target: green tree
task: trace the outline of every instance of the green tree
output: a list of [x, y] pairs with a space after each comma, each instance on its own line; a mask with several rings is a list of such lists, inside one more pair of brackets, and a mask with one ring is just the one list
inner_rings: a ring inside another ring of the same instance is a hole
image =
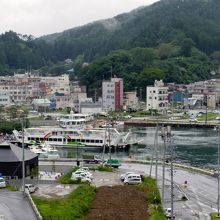
[[182, 41], [181, 46], [181, 55], [188, 57], [192, 56], [191, 55], [191, 51], [193, 47], [195, 44], [191, 38], [186, 38]]
[[146, 68], [139, 74], [138, 78], [138, 82], [139, 86], [144, 88], [149, 85], [153, 85], [155, 80], [160, 80], [165, 78], [165, 74], [164, 73], [161, 69], [157, 68], [152, 68], [152, 67], [150, 68]]
[[215, 60], [220, 62], [220, 51], [215, 51], [211, 54], [211, 58]]
[[171, 57], [172, 53], [172, 46], [169, 44], [168, 44], [163, 43], [159, 45], [158, 52], [158, 57], [161, 59], [166, 59], [170, 57]]

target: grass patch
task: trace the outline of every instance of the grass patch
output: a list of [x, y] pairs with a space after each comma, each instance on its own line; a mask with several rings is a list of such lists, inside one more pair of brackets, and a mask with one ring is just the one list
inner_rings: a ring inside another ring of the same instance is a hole
[[[218, 115], [220, 114], [209, 112], [207, 114], [207, 120], [215, 120], [216, 118], [216, 117], [220, 116]], [[196, 118], [200, 121], [205, 121], [206, 119], [206, 114], [202, 114], [202, 115]]]
[[211, 220], [219, 220], [220, 218], [218, 217], [217, 216], [217, 212], [213, 213], [211, 213], [210, 216], [211, 216]]
[[18, 191], [18, 189], [10, 185], [7, 185], [6, 188], [7, 190], [12, 191]]
[[77, 167], [75, 167], [68, 172], [62, 176], [58, 179], [58, 182], [62, 184], [77, 184], [81, 182], [80, 180], [74, 181], [76, 180], [71, 180], [72, 173], [76, 171], [76, 170], [80, 168]]
[[151, 220], [167, 220], [167, 218], [165, 216], [164, 211], [161, 205], [150, 205], [149, 209], [150, 219]]
[[81, 185], [75, 190], [67, 197], [63, 199], [45, 199], [40, 197], [32, 196], [33, 199], [44, 220], [54, 219], [55, 220], [62, 220], [60, 219], [67, 220], [75, 219], [78, 220], [83, 220], [85, 216], [88, 211], [93, 198], [96, 192], [96, 188], [92, 186], [86, 185]]
[[141, 190], [145, 192], [147, 203], [149, 204], [149, 208], [150, 220], [166, 220], [166, 218], [161, 204], [161, 200], [159, 191], [157, 187], [156, 182], [155, 180], [149, 177], [145, 177], [143, 183], [142, 183], [138, 186]]

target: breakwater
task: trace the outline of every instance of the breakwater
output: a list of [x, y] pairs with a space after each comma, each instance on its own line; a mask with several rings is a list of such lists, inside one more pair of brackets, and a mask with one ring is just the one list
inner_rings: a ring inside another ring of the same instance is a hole
[[140, 119], [136, 119], [134, 120], [129, 120], [124, 122], [124, 125], [127, 126], [132, 126], [149, 127], [154, 127], [158, 124], [159, 125], [166, 125], [174, 127], [181, 127], [198, 128], [214, 128], [219, 125], [217, 122], [194, 122], [180, 121], [176, 121], [158, 120], [150, 120], [146, 119], [144, 120]]

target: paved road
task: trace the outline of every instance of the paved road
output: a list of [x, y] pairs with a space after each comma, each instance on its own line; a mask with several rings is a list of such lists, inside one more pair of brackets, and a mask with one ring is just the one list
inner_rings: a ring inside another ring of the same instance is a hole
[[[174, 189], [175, 198], [174, 209], [178, 220], [187, 220], [200, 219], [208, 220], [210, 219], [209, 214], [210, 212], [217, 211], [217, 179], [204, 175], [194, 173], [184, 170], [179, 169], [175, 169], [174, 179], [175, 187], [180, 190]], [[142, 171], [147, 175], [149, 175], [150, 166], [141, 164], [123, 164], [120, 169], [125, 170], [132, 170], [138, 172]], [[164, 207], [170, 207], [170, 170], [166, 169], [166, 177], [165, 200]], [[189, 200], [186, 201], [182, 201], [179, 199], [181, 194], [185, 194]], [[159, 167], [158, 174], [158, 178], [161, 179], [162, 175], [162, 169], [163, 168]], [[186, 188], [183, 181], [189, 181]], [[159, 188], [161, 188], [161, 180], [159, 180], [158, 183]], [[154, 176], [154, 168], [152, 173]]]
[[37, 219], [31, 207], [26, 199], [23, 199], [23, 196], [21, 192], [14, 192], [8, 191], [4, 189], [0, 189], [0, 216], [4, 216], [3, 220], [35, 220]]

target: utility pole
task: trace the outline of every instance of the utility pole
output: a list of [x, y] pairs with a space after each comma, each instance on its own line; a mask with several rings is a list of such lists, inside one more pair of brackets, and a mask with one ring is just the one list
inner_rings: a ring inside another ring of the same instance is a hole
[[103, 149], [102, 156], [102, 167], [104, 164], [104, 157], [106, 144], [107, 134], [107, 126], [105, 130], [104, 141]]
[[156, 126], [155, 142], [155, 148], [156, 156], [155, 171], [155, 179], [157, 183], [158, 175], [158, 123]]
[[163, 140], [163, 166], [162, 173], [163, 171], [162, 176], [162, 201], [164, 205], [164, 195], [165, 179], [165, 167], [166, 151], [166, 130], [164, 126], [165, 125], [162, 125], [161, 134], [161, 136]]
[[22, 118], [22, 185], [23, 197], [25, 197], [25, 159], [24, 144], [24, 118]]
[[[153, 145], [154, 148], [152, 152], [151, 162], [150, 169], [150, 178], [152, 174], [152, 169], [154, 160], [154, 156], [156, 153], [156, 142], [157, 134], [158, 126], [156, 126], [155, 136], [154, 143], [154, 147]], [[156, 176], [156, 173], [155, 174]]]
[[219, 143], [220, 139], [219, 141], [220, 137], [219, 139], [220, 135], [220, 131], [219, 133], [220, 127], [218, 126], [217, 130], [218, 128], [218, 137], [217, 141], [218, 145], [218, 210], [217, 217], [220, 217], [220, 199], [219, 194], [220, 186], [219, 182], [220, 184], [219, 177], [220, 172], [219, 165], [219, 158], [220, 160], [219, 156], [220, 151], [219, 153], [220, 150], [219, 147]]
[[172, 97], [172, 119], [173, 117], [173, 113], [174, 107], [173, 109], [174, 105], [174, 92], [173, 90]]
[[108, 116], [109, 117], [108, 120], [108, 134], [109, 148], [109, 156], [110, 168], [111, 166], [111, 149], [110, 136], [110, 117]]
[[206, 102], [205, 101], [206, 107], [206, 114], [205, 123], [207, 126], [207, 112], [208, 102], [208, 98], [206, 94], [205, 98]]
[[173, 198], [173, 186], [174, 188], [173, 179], [173, 146], [171, 142], [171, 126], [167, 126], [167, 140], [169, 143], [170, 148], [171, 152], [170, 164], [171, 168], [171, 220], [175, 219], [173, 217], [174, 215], [173, 212], [174, 214], [173, 210], [174, 208], [173, 201], [174, 203]]
[[24, 111], [22, 109], [18, 109], [17, 111], [20, 115], [22, 130], [22, 187], [23, 197], [25, 197], [25, 158], [24, 143]]
[[96, 102], [97, 90], [95, 88], [95, 104]]

